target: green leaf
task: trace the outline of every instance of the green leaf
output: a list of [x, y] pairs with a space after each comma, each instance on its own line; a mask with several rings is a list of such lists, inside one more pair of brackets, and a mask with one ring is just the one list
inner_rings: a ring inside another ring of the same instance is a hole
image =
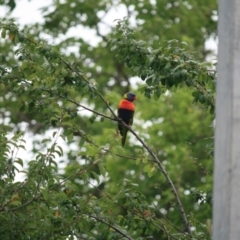
[[67, 134], [67, 138], [69, 142], [73, 141], [73, 138], [74, 136], [72, 132], [70, 132]]
[[21, 201], [13, 200], [15, 201], [11, 201], [10, 205], [13, 206], [18, 207], [22, 205]]
[[93, 208], [93, 209], [96, 214], [98, 215], [102, 210], [100, 207], [96, 206]]
[[86, 140], [86, 138], [82, 137], [81, 138], [79, 144], [80, 146], [84, 145], [84, 144]]
[[165, 65], [165, 69], [170, 69], [171, 65], [171, 63], [169, 62]]
[[23, 167], [23, 160], [20, 158], [18, 158], [14, 161]]
[[149, 164], [146, 164], [143, 169], [144, 172], [150, 172], [151, 171], [151, 167], [153, 167]]
[[135, 161], [136, 165], [140, 165], [139, 164], [141, 161], [141, 159], [139, 158]]
[[44, 138], [41, 142], [42, 143], [50, 142], [52, 140], [48, 138]]
[[99, 175], [92, 171], [91, 173], [92, 173], [95, 179], [98, 183], [99, 185], [100, 182]]
[[57, 146], [57, 147], [60, 151], [60, 152], [59, 156], [63, 156], [63, 150], [61, 146]]
[[99, 169], [100, 173], [104, 176], [106, 175], [106, 170], [104, 166], [102, 165], [104, 164], [98, 164]]
[[97, 117], [96, 115], [92, 115], [89, 119], [90, 123], [92, 123], [92, 125], [95, 121]]
[[49, 200], [49, 194], [47, 190], [43, 189], [41, 193], [43, 197], [44, 200], [47, 201]]
[[160, 97], [162, 92], [161, 91], [160, 87], [158, 86], [156, 86], [154, 90], [154, 96], [155, 100], [159, 99], [159, 97]]
[[6, 37], [6, 29], [2, 29], [1, 33], [1, 37], [4, 38]]

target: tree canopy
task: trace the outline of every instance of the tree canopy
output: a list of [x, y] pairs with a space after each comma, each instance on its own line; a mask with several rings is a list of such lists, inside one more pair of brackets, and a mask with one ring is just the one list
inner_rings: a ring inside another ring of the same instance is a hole
[[[204, 62], [210, 52], [203, 45], [208, 39], [216, 36], [216, 1], [172, 1], [168, 0], [156, 1], [138, 0], [52, 1], [49, 6], [42, 8], [43, 23], [34, 22], [23, 26], [11, 17], [12, 11], [18, 7], [18, 2], [2, 0], [1, 4], [7, 7], [8, 12], [0, 20], [1, 39], [0, 44], [0, 82], [1, 86], [0, 111], [2, 118], [0, 125], [0, 177], [0, 221], [1, 225], [0, 234], [3, 239], [181, 239], [211, 239], [212, 177], [212, 160], [215, 95], [215, 72], [212, 64]], [[125, 124], [116, 116], [116, 110], [123, 94], [132, 90], [137, 96], [133, 128], [126, 126], [130, 130], [124, 149], [116, 132], [118, 122]], [[125, 11], [126, 17], [112, 22], [106, 22], [106, 16], [114, 12], [114, 9]], [[96, 42], [94, 44], [83, 35], [88, 31], [95, 36]]]

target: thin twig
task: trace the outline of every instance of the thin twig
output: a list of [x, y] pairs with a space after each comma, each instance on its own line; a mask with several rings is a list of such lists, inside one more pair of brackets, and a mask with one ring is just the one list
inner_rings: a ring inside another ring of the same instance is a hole
[[[105, 148], [101, 148], [102, 151], [112, 154], [118, 157], [124, 158], [126, 159], [137, 160], [138, 158], [130, 156], [123, 155], [115, 153], [114, 152], [110, 150]], [[76, 133], [83, 138], [89, 143], [98, 148], [101, 147], [95, 143], [82, 134], [80, 131], [77, 131]]]
[[121, 230], [115, 226], [109, 223], [102, 219], [92, 215], [89, 215], [89, 217], [91, 217], [97, 220], [98, 221], [99, 221], [110, 227], [120, 234], [124, 237], [130, 240], [135, 240]]
[[[110, 120], [115, 121], [119, 121], [115, 118], [113, 118], [98, 112], [87, 107], [83, 105], [78, 103], [74, 100], [72, 100], [68, 98], [67, 100], [70, 102], [75, 104], [76, 106], [84, 108], [86, 110], [98, 115]], [[62, 96], [59, 97], [66, 99], [66, 97]]]

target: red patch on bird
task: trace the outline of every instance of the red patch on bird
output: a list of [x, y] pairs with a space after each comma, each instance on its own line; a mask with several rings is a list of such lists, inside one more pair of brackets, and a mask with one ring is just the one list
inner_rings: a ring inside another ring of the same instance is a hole
[[135, 107], [133, 103], [127, 100], [124, 99], [120, 101], [119, 106], [118, 108], [125, 109], [133, 111], [135, 111]]

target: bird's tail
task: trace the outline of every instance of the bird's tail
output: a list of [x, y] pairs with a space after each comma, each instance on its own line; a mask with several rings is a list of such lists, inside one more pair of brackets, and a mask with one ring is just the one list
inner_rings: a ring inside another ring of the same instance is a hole
[[124, 147], [126, 140], [128, 129], [123, 126], [124, 125], [119, 124], [118, 126], [117, 133], [121, 133], [120, 134], [122, 137], [121, 142], [122, 140], [122, 147]]
[[118, 125], [117, 132], [118, 134], [119, 132], [122, 137], [124, 134], [124, 129], [123, 125], [119, 123]]
[[127, 128], [122, 135], [122, 147], [124, 147], [126, 141], [127, 133], [127, 131], [128, 133]]

